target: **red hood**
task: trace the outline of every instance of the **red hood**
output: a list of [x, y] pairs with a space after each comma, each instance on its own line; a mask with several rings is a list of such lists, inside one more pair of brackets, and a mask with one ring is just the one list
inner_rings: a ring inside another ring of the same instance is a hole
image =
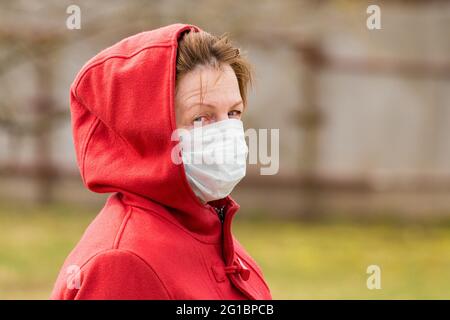
[[[99, 53], [82, 68], [71, 87], [71, 107], [73, 134], [79, 168], [85, 185], [92, 191], [101, 193], [118, 192], [129, 202], [139, 206], [152, 208], [156, 203], [169, 209], [175, 218], [191, 231], [204, 236], [212, 236], [221, 224], [210, 206], [201, 204], [189, 186], [184, 171], [183, 164], [177, 165], [171, 161], [171, 152], [177, 141], [171, 141], [171, 135], [176, 126], [174, 108], [175, 70], [178, 39], [182, 32], [188, 30], [195, 32], [202, 30], [192, 25], [174, 24], [158, 29], [141, 33], [125, 39]], [[236, 211], [238, 206], [228, 197], [224, 201]]]

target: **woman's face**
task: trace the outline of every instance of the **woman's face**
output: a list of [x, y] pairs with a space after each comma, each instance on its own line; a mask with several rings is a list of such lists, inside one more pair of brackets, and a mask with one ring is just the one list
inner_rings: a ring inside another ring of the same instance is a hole
[[244, 106], [240, 94], [237, 78], [232, 68], [228, 65], [224, 65], [222, 69], [216, 69], [212, 67], [199, 66], [190, 72], [186, 74], [178, 81], [175, 99], [175, 108], [177, 128], [183, 128], [188, 129], [193, 127], [195, 122], [200, 122], [204, 125], [228, 119], [240, 119], [244, 110]]

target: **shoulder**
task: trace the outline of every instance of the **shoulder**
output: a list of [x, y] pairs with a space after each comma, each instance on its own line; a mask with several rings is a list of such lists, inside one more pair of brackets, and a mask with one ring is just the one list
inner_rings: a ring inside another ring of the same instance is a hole
[[[142, 293], [144, 297], [151, 296], [155, 299], [170, 299], [164, 283], [167, 279], [162, 279], [167, 268], [167, 260], [171, 257], [160, 252], [170, 252], [178, 255], [182, 255], [180, 243], [186, 243], [190, 238], [172, 221], [164, 218], [170, 216], [165, 212], [152, 212], [131, 206], [109, 201], [89, 226], [76, 246], [67, 258], [60, 272], [51, 297], [57, 299], [82, 299], [97, 298], [101, 299], [126, 298], [133, 293]], [[82, 282], [79, 290], [74, 290], [67, 287], [67, 283], [73, 281], [74, 277]], [[132, 295], [132, 299], [138, 299], [141, 295], [137, 297]]]
[[[120, 204], [111, 197], [104, 207], [90, 224], [77, 244], [66, 259], [56, 281], [52, 295], [52, 299], [115, 299], [128, 298], [137, 299], [141, 297], [146, 298], [150, 296], [154, 299], [168, 299], [168, 293], [159, 277], [150, 264], [151, 259], [144, 259], [142, 250], [140, 250], [139, 241], [130, 242], [129, 239], [138, 238], [142, 232], [139, 228], [145, 229], [153, 223], [147, 221], [152, 218], [143, 215], [136, 222], [132, 207]], [[153, 236], [151, 231], [146, 238], [152, 240]], [[158, 293], [155, 297], [155, 289]]]

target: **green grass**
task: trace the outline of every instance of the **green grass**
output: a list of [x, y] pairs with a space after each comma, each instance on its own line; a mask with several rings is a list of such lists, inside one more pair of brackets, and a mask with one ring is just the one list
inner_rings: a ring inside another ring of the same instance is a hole
[[[426, 225], [372, 222], [372, 223], [339, 222], [318, 224], [306, 224], [279, 222], [263, 223], [236, 223], [236, 233], [249, 252], [257, 259], [264, 272], [274, 297], [278, 299], [435, 299], [450, 299], [450, 229], [447, 225]], [[368, 265], [378, 265], [381, 269], [381, 290], [368, 290], [366, 284], [368, 276], [366, 272]]]
[[[392, 221], [365, 223], [339, 221], [319, 223], [302, 223], [293, 221], [243, 220], [242, 215], [233, 225], [235, 234], [260, 265], [276, 299], [314, 299], [318, 298], [357, 299], [369, 299], [450, 298], [450, 227], [449, 223], [421, 224], [404, 224]], [[0, 204], [0, 299], [47, 299], [62, 262], [76, 242], [98, 209], [75, 206], [52, 205], [48, 207]], [[366, 285], [366, 267], [372, 264], [381, 266], [381, 290], [367, 290]]]

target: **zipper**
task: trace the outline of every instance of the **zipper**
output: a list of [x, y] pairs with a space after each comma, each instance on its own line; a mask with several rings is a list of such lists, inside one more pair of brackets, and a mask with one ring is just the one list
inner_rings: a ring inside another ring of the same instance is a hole
[[[238, 210], [234, 209], [229, 210], [225, 218], [225, 211], [226, 205], [219, 207], [211, 206], [217, 214], [221, 222], [224, 229], [223, 239], [224, 261], [226, 265], [231, 267], [234, 256], [234, 247], [231, 232], [230, 230], [231, 226], [231, 220], [236, 212]], [[234, 276], [230, 276], [230, 280], [239, 291], [249, 299], [256, 300], [256, 297], [251, 294]]]

